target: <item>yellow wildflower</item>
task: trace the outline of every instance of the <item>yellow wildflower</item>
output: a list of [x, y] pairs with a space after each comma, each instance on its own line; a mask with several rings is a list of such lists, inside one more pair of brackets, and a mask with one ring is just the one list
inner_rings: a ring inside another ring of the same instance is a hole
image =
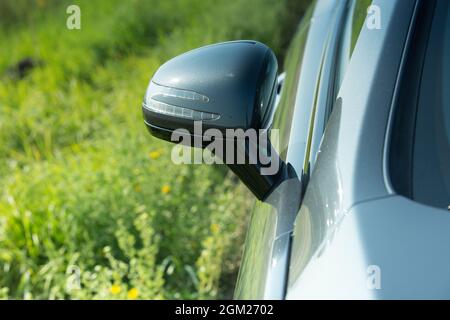
[[138, 289], [134, 288], [133, 288], [128, 291], [128, 299], [136, 299], [138, 297], [139, 293]]
[[154, 160], [158, 159], [161, 155], [162, 154], [158, 151], [153, 151], [149, 153], [149, 157]]
[[215, 234], [217, 234], [220, 230], [220, 228], [218, 224], [216, 223], [212, 223], [214, 224], [211, 224], [210, 228], [212, 233]]
[[164, 185], [161, 189], [162, 193], [167, 194], [168, 194], [171, 190], [170, 186], [166, 185]]
[[115, 284], [116, 285], [112, 285], [110, 289], [111, 294], [116, 295], [120, 293], [121, 291], [121, 287], [119, 285]]

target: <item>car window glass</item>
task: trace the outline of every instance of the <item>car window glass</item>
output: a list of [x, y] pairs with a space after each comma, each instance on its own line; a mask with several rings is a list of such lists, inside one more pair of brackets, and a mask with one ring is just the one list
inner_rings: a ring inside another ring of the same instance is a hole
[[310, 24], [310, 20], [312, 16], [314, 5], [312, 5], [305, 15], [295, 35], [289, 48], [284, 66], [286, 74], [282, 89], [281, 98], [274, 116], [272, 127], [279, 130], [279, 145], [274, 146], [283, 159], [285, 157], [286, 150], [289, 140], [292, 118], [296, 100], [299, 77], [303, 60], [304, 51], [307, 39]]
[[418, 201], [433, 206], [447, 208], [450, 202], [450, 69], [450, 2], [447, 0], [437, 1], [435, 13], [425, 58], [421, 83], [417, 113], [413, 157], [413, 171], [412, 188], [413, 198]]

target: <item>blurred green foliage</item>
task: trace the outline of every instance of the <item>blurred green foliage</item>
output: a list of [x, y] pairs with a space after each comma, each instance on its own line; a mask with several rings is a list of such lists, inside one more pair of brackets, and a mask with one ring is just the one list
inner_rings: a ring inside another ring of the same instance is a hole
[[[140, 106], [148, 81], [159, 65], [169, 58], [192, 48], [219, 41], [247, 38], [266, 42], [282, 57], [285, 40], [282, 21], [291, 1], [265, 0], [210, 1], [110, 0], [59, 1], [51, 0], [1, 0], [0, 8], [0, 178], [0, 298], [102, 298], [205, 298], [230, 297], [238, 266], [251, 196], [223, 166], [175, 166], [170, 161], [171, 145], [150, 137], [143, 124]], [[66, 6], [77, 3], [81, 9], [82, 30], [67, 30], [66, 25]]]

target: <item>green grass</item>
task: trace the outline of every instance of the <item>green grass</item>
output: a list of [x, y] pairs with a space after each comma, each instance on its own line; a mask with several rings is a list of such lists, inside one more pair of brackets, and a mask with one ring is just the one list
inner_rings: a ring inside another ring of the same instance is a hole
[[[169, 159], [172, 145], [150, 137], [143, 124], [140, 106], [148, 81], [162, 62], [188, 49], [219, 41], [247, 38], [263, 41], [281, 53], [280, 20], [285, 9], [282, 1], [268, 0], [206, 1], [202, 0], [138, 1], [104, 0], [66, 1], [38, 0], [34, 1], [4, 0], [0, 6], [0, 118], [0, 285], [0, 298], [205, 298], [230, 297], [239, 262], [243, 237], [252, 197], [223, 166], [174, 166]], [[69, 31], [65, 26], [67, 5], [74, 3], [81, 7], [82, 30]], [[16, 73], [15, 65], [28, 56], [39, 64], [21, 79]]]

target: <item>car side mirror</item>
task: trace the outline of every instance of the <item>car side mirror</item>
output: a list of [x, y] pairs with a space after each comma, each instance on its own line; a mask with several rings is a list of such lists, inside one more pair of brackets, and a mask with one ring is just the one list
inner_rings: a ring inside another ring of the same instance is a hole
[[[261, 147], [261, 136], [267, 138], [276, 95], [277, 81], [277, 61], [271, 49], [264, 44], [254, 41], [233, 41], [211, 45], [193, 50], [176, 57], [163, 64], [155, 73], [148, 86], [142, 107], [145, 123], [151, 134], [159, 138], [173, 142], [180, 142], [180, 136], [201, 137], [201, 145], [187, 144], [197, 147], [208, 148], [208, 141], [218, 139], [225, 141], [229, 132], [237, 130], [244, 135], [233, 137], [234, 145], [225, 144], [220, 152], [216, 149], [213, 153], [225, 160], [227, 153], [233, 152], [233, 161], [226, 161], [227, 165], [232, 169], [259, 199], [263, 199], [274, 185], [279, 175], [279, 166], [268, 174], [264, 174], [264, 169], [267, 165], [267, 158], [279, 160], [270, 144]], [[257, 141], [248, 141], [252, 136], [245, 132], [258, 130]], [[244, 154], [247, 163], [235, 163], [237, 154]], [[265, 160], [261, 161], [255, 153], [259, 152]], [[211, 132], [216, 134], [211, 138]]]

